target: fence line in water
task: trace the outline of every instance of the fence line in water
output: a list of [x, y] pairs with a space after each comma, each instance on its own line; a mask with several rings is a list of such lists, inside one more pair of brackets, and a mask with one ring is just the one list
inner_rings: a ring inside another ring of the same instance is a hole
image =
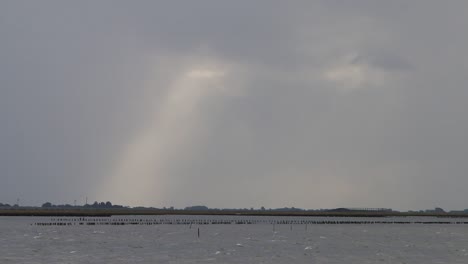
[[464, 218], [448, 218], [426, 217], [390, 217], [374, 218], [340, 217], [309, 217], [255, 216], [178, 216], [134, 217], [123, 217], [116, 216], [112, 217], [55, 217], [43, 222], [37, 222], [32, 225], [41, 226], [79, 226], [102, 225], [120, 226], [131, 225], [187, 225], [191, 227], [191, 225], [250, 224], [290, 225], [292, 230], [292, 225], [306, 225], [306, 230], [308, 225], [359, 224], [468, 224], [468, 219]]

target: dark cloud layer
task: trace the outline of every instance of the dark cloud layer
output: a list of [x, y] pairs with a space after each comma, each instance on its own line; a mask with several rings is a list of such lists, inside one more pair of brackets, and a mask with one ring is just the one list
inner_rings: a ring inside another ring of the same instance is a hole
[[440, 206], [450, 209], [466, 209], [465, 199], [468, 117], [466, 80], [468, 38], [464, 32], [468, 24], [464, 11], [468, 6], [464, 1], [394, 1], [390, 2], [358, 1], [351, 3], [340, 1], [198, 1], [194, 2], [114, 1], [5, 1], [0, 4], [0, 184], [0, 201], [13, 203], [18, 196], [25, 203], [82, 201], [86, 197], [134, 205], [177, 206], [200, 204], [216, 207], [270, 207], [291, 206], [312, 208], [327, 207], [392, 207], [398, 209], [414, 209]]

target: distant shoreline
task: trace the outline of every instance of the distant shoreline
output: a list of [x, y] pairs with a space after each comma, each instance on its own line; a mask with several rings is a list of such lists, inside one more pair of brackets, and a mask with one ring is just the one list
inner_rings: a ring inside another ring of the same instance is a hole
[[106, 217], [122, 215], [231, 215], [254, 216], [284, 216], [325, 217], [365, 217], [412, 216], [447, 217], [468, 217], [468, 213], [433, 213], [411, 212], [360, 212], [358, 211], [344, 212], [310, 211], [295, 211], [285, 212], [271, 211], [217, 210], [200, 211], [182, 210], [147, 209], [132, 209], [130, 208], [120, 209], [59, 209], [55, 208], [51, 209], [37, 208], [14, 208], [10, 209], [0, 209], [0, 216], [24, 216], [51, 217], [55, 216], [72, 217]]

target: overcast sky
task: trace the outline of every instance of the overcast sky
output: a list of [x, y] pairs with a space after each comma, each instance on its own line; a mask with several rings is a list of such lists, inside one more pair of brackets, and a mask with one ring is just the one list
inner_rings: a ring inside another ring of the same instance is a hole
[[6, 0], [0, 2], [0, 202], [40, 205], [44, 202], [83, 204], [85, 198], [128, 205], [182, 207], [201, 204], [211, 207], [287, 207], [316, 208], [349, 207], [386, 207], [402, 210], [441, 207], [448, 209], [468, 209], [468, 2], [452, 0], [377, 1], [371, 0], [273, 1], [39, 1]]

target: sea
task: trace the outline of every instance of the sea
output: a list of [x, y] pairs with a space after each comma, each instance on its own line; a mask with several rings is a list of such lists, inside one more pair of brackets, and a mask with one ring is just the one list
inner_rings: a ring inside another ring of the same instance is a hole
[[404, 264], [427, 263], [468, 263], [468, 219], [423, 217], [374, 218], [292, 217], [258, 216], [115, 216], [97, 218], [87, 217], [0, 217], [0, 264], [17, 263], [25, 264], [40, 263], [222, 263], [398, 263]]

